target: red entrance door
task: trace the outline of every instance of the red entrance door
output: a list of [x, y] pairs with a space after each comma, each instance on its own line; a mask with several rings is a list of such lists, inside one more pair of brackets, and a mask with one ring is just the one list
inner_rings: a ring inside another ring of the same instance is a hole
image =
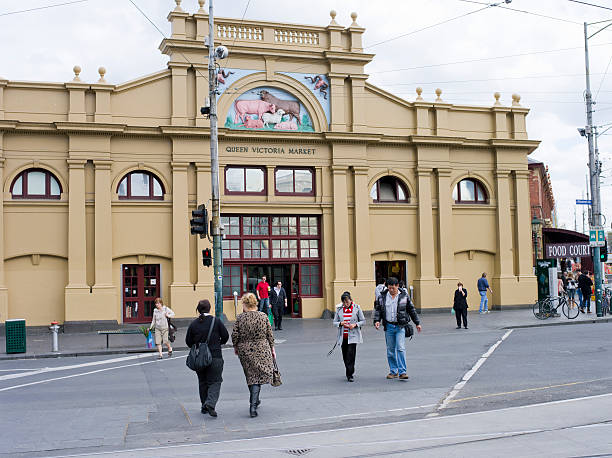
[[151, 320], [153, 311], [155, 298], [160, 296], [160, 264], [136, 265], [130, 264], [128, 265], [123, 265], [123, 317], [124, 322], [147, 322]]

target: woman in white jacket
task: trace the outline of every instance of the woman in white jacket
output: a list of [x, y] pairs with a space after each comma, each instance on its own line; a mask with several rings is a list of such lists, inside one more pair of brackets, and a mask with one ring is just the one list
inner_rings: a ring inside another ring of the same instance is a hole
[[168, 322], [168, 318], [174, 317], [175, 313], [169, 308], [164, 305], [162, 299], [158, 297], [155, 300], [155, 307], [150, 328], [155, 332], [155, 343], [157, 346], [159, 354], [157, 358], [161, 359], [163, 358], [162, 349], [162, 345], [165, 343], [168, 349], [168, 356], [172, 356], [173, 351], [168, 338], [168, 333], [169, 329]]
[[334, 318], [333, 325], [338, 328], [338, 336], [336, 345], [341, 344], [343, 359], [345, 365], [347, 381], [352, 383], [354, 380], [356, 349], [356, 345], [363, 342], [362, 337], [361, 328], [365, 323], [365, 317], [359, 305], [353, 302], [349, 291], [345, 291], [341, 297], [341, 303], [336, 306], [336, 313]]

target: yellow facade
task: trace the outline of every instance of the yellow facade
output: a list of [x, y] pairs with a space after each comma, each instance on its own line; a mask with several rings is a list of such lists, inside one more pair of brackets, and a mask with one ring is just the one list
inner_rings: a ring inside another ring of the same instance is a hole
[[[218, 42], [230, 48], [231, 67], [237, 70], [219, 98], [219, 138], [222, 215], [315, 215], [320, 219], [321, 295], [302, 299], [302, 317], [317, 317], [337, 303], [342, 292], [349, 289], [357, 302], [372, 308], [376, 261], [398, 261], [404, 264], [407, 283], [414, 286], [416, 303], [421, 309], [448, 307], [458, 279], [472, 291], [471, 304], [476, 300], [475, 284], [481, 273], [486, 271], [494, 292], [493, 305], [502, 307], [532, 303], [536, 291], [532, 268], [527, 157], [539, 144], [527, 138], [525, 119], [528, 112], [514, 95], [512, 106], [460, 106], [445, 102], [438, 93], [434, 101], [426, 101], [419, 90], [415, 102], [403, 100], [368, 83], [364, 67], [374, 56], [363, 52], [361, 41], [364, 30], [355, 21], [348, 27], [339, 26], [333, 18], [329, 26], [321, 27], [216, 18]], [[29, 325], [44, 325], [50, 322], [125, 321], [124, 265], [158, 265], [161, 297], [182, 317], [193, 316], [198, 299], [213, 297], [213, 270], [202, 266], [200, 253], [210, 242], [189, 235], [190, 210], [210, 199], [209, 121], [198, 113], [208, 92], [205, 38], [209, 19], [204, 9], [190, 15], [178, 7], [168, 15], [173, 35], [161, 43], [160, 50], [169, 56], [168, 69], [117, 86], [106, 83], [102, 67], [98, 83], [81, 81], [76, 66], [74, 80], [64, 84], [0, 80], [0, 177], [5, 190], [1, 204], [0, 320], [24, 317]], [[224, 127], [225, 118], [242, 94], [261, 91], [262, 86], [293, 95], [309, 115], [312, 131], [237, 129]], [[62, 192], [58, 199], [16, 199], [11, 188], [22, 171], [45, 170], [57, 179]], [[266, 168], [266, 192], [260, 195], [225, 195], [225, 167], [229, 165], [258, 166]], [[164, 189], [162, 200], [119, 199], [118, 188], [126, 174], [136, 171], [152, 172]], [[309, 167], [314, 173], [314, 195], [279, 195], [275, 191], [275, 167]], [[376, 203], [369, 192], [381, 177], [395, 176], [410, 194], [406, 202]], [[486, 190], [486, 203], [458, 204], [452, 194], [459, 181], [474, 178]], [[295, 74], [324, 75], [328, 84], [329, 105], [321, 105], [321, 93]], [[223, 306], [229, 319], [235, 318], [232, 300]]]

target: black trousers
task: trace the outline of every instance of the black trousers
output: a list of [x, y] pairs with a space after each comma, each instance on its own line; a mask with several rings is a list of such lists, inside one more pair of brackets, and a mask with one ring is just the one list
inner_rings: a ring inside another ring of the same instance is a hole
[[356, 348], [357, 344], [353, 343], [354, 344], [348, 344], [348, 338], [344, 338], [341, 345], [343, 360], [345, 365], [346, 371], [346, 376], [350, 377], [354, 375], [355, 370]]
[[463, 308], [461, 309], [455, 309], [455, 313], [457, 325], [459, 327], [461, 327], [461, 322], [463, 319], [463, 326], [467, 328], [467, 308]]
[[211, 365], [204, 370], [196, 372], [199, 384], [199, 394], [202, 405], [206, 405], [215, 408], [217, 402], [219, 398], [222, 379], [222, 375], [224, 362], [223, 358], [214, 358], [212, 360]]
[[284, 304], [278, 305], [277, 306], [276, 304], [272, 306], [273, 319], [275, 328], [280, 328], [282, 323], [283, 311]]

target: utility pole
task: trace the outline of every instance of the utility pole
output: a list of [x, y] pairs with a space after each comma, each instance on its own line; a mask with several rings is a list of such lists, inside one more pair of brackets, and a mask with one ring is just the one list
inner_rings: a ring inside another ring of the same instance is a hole
[[208, 49], [209, 58], [208, 61], [208, 70], [210, 111], [209, 115], [210, 123], [210, 146], [211, 168], [212, 202], [212, 226], [213, 252], [214, 285], [215, 307], [215, 316], [220, 319], [223, 317], [222, 284], [222, 257], [220, 223], [220, 201], [219, 178], [217, 107], [217, 79], [215, 61], [214, 28], [213, 0], [209, 0], [209, 26]]
[[[590, 227], [591, 230], [597, 230], [601, 227], [599, 184], [599, 166], [595, 148], [595, 130], [593, 127], [593, 104], [590, 83], [589, 60], [588, 39], [594, 35], [588, 36], [588, 23], [584, 22], [585, 60], [586, 88], [585, 96], [586, 100], [587, 123], [585, 131], [588, 142], [589, 158], [589, 180], [590, 184], [592, 205], [591, 204]], [[602, 273], [600, 257], [600, 247], [594, 246], [592, 250], [594, 269], [596, 308], [597, 316], [602, 317]], [[597, 33], [604, 29], [600, 29]]]

